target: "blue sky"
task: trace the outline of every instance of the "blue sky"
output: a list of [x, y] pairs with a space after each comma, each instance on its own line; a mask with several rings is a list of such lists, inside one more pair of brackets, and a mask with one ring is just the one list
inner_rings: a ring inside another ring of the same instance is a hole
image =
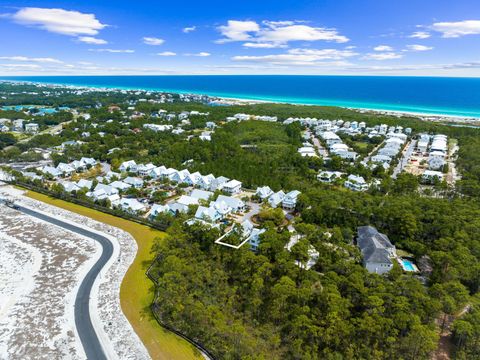
[[160, 74], [307, 74], [480, 76], [480, 3], [476, 0], [325, 0], [202, 1], [125, 1], [121, 0], [83, 1], [40, 1], [2, 0], [0, 7], [0, 75], [41, 75]]

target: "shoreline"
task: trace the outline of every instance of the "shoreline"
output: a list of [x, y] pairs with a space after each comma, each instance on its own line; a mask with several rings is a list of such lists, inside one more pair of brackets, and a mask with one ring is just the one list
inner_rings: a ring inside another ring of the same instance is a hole
[[193, 91], [169, 89], [163, 89], [139, 87], [124, 87], [104, 85], [93, 85], [71, 84], [22, 80], [16, 80], [0, 79], [0, 83], [7, 83], [30, 84], [38, 86], [65, 87], [65, 88], [107, 91], [138, 91], [189, 95], [206, 96], [212, 99], [212, 103], [216, 103], [219, 105], [229, 105], [276, 104], [281, 104], [297, 106], [308, 106], [335, 107], [359, 112], [363, 113], [367, 112], [382, 115], [401, 117], [418, 117], [421, 121], [441, 122], [445, 122], [449, 121], [455, 123], [473, 126], [480, 126], [480, 114], [475, 116], [469, 115], [452, 114], [436, 112], [408, 110], [386, 109], [365, 106], [352, 106], [337, 104], [332, 100], [333, 104], [328, 104], [328, 99], [323, 103], [302, 102], [274, 99], [263, 98], [265, 99], [231, 96], [211, 93], [211, 94]]

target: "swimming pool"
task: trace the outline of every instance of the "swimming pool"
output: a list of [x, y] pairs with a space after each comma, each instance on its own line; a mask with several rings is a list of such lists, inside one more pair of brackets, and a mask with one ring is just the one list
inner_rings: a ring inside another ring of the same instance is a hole
[[412, 272], [416, 271], [415, 267], [414, 267], [413, 263], [408, 260], [404, 259], [402, 259], [402, 266], [405, 271], [409, 271]]

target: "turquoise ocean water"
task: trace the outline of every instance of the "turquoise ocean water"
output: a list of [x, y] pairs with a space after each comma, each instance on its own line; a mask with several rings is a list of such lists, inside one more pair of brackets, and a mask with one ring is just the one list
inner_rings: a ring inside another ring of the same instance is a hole
[[480, 78], [405, 77], [369, 76], [319, 76], [261, 75], [203, 75], [199, 76], [181, 75], [177, 76], [49, 76], [1, 77], [0, 80], [16, 80], [68, 85], [154, 90], [184, 93], [196, 93], [224, 97], [315, 105], [324, 105], [357, 108], [460, 116], [480, 118]]

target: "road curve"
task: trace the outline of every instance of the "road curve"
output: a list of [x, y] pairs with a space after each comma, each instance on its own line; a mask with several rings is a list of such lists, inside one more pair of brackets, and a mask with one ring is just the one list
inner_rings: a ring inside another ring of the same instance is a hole
[[100, 257], [83, 279], [76, 295], [74, 312], [76, 328], [86, 355], [87, 359], [92, 360], [101, 360], [108, 359], [93, 326], [90, 314], [89, 303], [91, 291], [95, 280], [104, 266], [110, 259], [113, 253], [113, 245], [107, 237], [101, 235], [50, 216], [22, 206], [17, 205], [17, 209], [26, 214], [60, 227], [71, 232], [90, 238], [100, 243], [102, 247], [102, 253]]

